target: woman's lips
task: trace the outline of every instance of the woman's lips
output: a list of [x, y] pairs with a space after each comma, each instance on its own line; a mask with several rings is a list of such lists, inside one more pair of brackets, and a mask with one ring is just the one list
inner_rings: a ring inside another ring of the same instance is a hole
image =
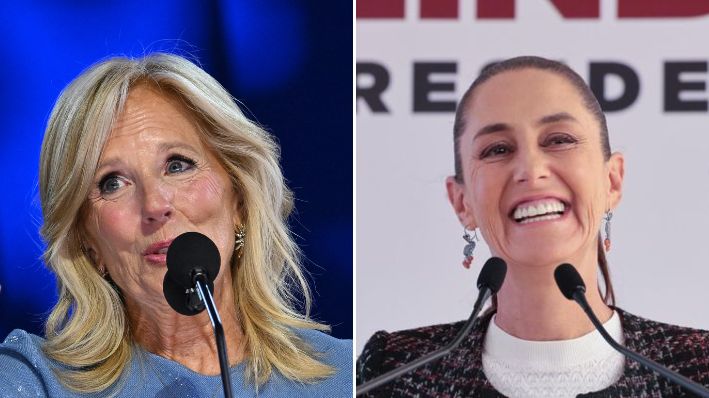
[[166, 255], [169, 247], [172, 242], [172, 239], [169, 240], [161, 241], [150, 245], [143, 253], [144, 258], [149, 262], [155, 264], [160, 264], [158, 265], [166, 264]]
[[166, 264], [166, 254], [148, 254], [144, 255], [144, 257], [148, 262], [153, 264], [160, 265]]

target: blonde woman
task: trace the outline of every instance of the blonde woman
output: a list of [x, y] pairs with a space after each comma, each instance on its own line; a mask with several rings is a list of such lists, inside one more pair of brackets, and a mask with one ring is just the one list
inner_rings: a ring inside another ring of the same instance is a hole
[[[146, 397], [189, 396], [222, 396], [220, 370], [210, 320], [205, 312], [193, 317], [180, 315], [169, 307], [162, 292], [166, 249], [176, 236], [192, 230], [209, 236], [219, 248], [222, 264], [214, 285], [215, 299], [224, 327], [235, 396], [343, 396], [351, 394], [351, 342], [338, 340], [321, 332], [329, 328], [309, 319], [310, 293], [298, 261], [298, 252], [285, 223], [292, 209], [292, 195], [285, 185], [278, 161], [279, 151], [271, 136], [245, 117], [223, 87], [193, 63], [174, 55], [156, 54], [139, 59], [114, 58], [89, 68], [63, 91], [50, 117], [40, 156], [40, 191], [44, 222], [40, 232], [48, 245], [43, 259], [57, 276], [59, 298], [46, 323], [46, 340], [16, 329], [0, 347], [0, 396], [65, 397], [106, 396]], [[305, 315], [298, 312], [298, 297], [304, 298]]]

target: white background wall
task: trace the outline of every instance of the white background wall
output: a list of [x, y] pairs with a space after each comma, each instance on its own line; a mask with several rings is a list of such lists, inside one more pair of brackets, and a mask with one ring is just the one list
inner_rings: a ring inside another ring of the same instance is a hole
[[[640, 76], [640, 96], [627, 110], [607, 114], [612, 149], [626, 154], [626, 174], [624, 198], [613, 219], [613, 248], [608, 257], [619, 306], [638, 315], [671, 323], [709, 329], [709, 232], [709, 112], [663, 112], [663, 66], [666, 61], [709, 61], [709, 17], [658, 19], [618, 19], [616, 10], [617, 0], [601, 0], [601, 19], [565, 21], [549, 1], [517, 1], [515, 20], [476, 20], [475, 1], [460, 0], [460, 17], [456, 20], [420, 20], [417, 0], [407, 0], [405, 20], [357, 19], [356, 60], [384, 64], [392, 78], [383, 98], [390, 113], [374, 114], [364, 102], [358, 100], [356, 147], [356, 344], [358, 353], [375, 330], [396, 330], [468, 318], [475, 297], [477, 272], [489, 253], [484, 243], [477, 248], [475, 265], [470, 271], [462, 268], [462, 230], [447, 201], [443, 179], [453, 171], [452, 140], [453, 113], [413, 113], [412, 108], [412, 70], [414, 61], [457, 62], [458, 73], [438, 76], [438, 80], [455, 82], [456, 95], [438, 95], [437, 99], [459, 98], [487, 62], [514, 56], [533, 54], [564, 61], [587, 79], [589, 62], [613, 61], [630, 65]], [[687, 73], [681, 79], [709, 82], [708, 73]], [[703, 92], [687, 93], [682, 98], [707, 100], [709, 93], [706, 88]], [[610, 94], [622, 90], [619, 82], [610, 79]], [[370, 82], [362, 76], [357, 84], [365, 88]]]

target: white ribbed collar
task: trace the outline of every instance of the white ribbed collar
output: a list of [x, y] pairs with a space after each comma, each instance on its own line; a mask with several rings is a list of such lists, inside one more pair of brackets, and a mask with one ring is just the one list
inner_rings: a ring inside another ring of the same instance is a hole
[[[575, 367], [596, 359], [612, 356], [615, 352], [602, 337], [599, 332], [595, 330], [583, 336], [569, 340], [551, 341], [528, 341], [513, 336], [497, 327], [494, 316], [489, 323], [484, 342], [483, 354], [494, 360], [514, 364], [519, 367], [544, 371], [554, 371]], [[605, 328], [613, 339], [622, 344], [623, 340], [622, 328], [619, 315], [615, 310], [610, 319], [603, 324]]]

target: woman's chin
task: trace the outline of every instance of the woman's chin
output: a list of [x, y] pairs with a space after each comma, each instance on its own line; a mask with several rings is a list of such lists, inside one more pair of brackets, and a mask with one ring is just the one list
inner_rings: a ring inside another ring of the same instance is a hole
[[[569, 252], [568, 248], [574, 245], [574, 237], [578, 235], [579, 231], [578, 226], [571, 217], [566, 216], [559, 219], [540, 221], [528, 223], [523, 223], [513, 222], [507, 229], [507, 252], [512, 251], [526, 258], [534, 258], [539, 260], [555, 258], [559, 258], [560, 252]], [[559, 255], [551, 254], [558, 253]]]
[[519, 244], [511, 243], [506, 250], [510, 260], [516, 263], [538, 266], [558, 265], [562, 263], [570, 261], [575, 250], [571, 249], [572, 243], [568, 237], [564, 239], [559, 237], [537, 237], [520, 242]]

